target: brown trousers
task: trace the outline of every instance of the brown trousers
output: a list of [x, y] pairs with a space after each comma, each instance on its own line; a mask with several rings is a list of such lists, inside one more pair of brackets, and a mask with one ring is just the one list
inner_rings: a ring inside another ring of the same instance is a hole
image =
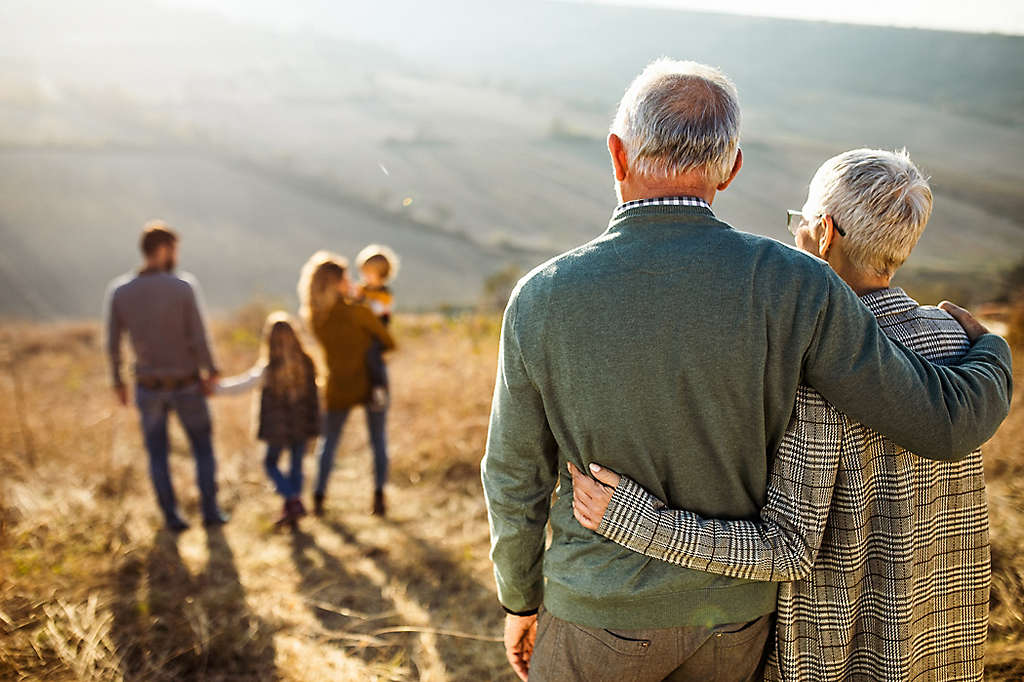
[[748, 623], [722, 625], [715, 627], [688, 627], [636, 630], [609, 630], [582, 626], [562, 620], [541, 609], [536, 642], [529, 666], [529, 682], [659, 682], [663, 681], [681, 682], [690, 680], [704, 682], [749, 682], [762, 679], [768, 637], [773, 631], [774, 614], [769, 614]]

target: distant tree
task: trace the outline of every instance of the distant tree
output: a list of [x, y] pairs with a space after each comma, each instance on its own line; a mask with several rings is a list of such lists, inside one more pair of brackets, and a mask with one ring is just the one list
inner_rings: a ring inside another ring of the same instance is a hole
[[1023, 260], [1008, 271], [1004, 277], [1004, 296], [1011, 301], [1024, 299], [1024, 260]]
[[1019, 350], [1024, 348], [1024, 260], [1006, 273], [1004, 280], [1004, 295], [1009, 304], [1008, 335], [1008, 341]]
[[500, 270], [487, 277], [484, 282], [481, 308], [488, 312], [497, 312], [503, 310], [507, 303], [513, 289], [524, 273], [518, 265], [510, 264]]

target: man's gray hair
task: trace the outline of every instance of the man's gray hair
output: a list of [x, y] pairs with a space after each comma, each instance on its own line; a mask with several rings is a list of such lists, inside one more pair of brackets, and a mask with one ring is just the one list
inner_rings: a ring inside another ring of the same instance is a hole
[[736, 159], [740, 134], [740, 112], [736, 87], [728, 77], [716, 68], [690, 61], [680, 61], [662, 58], [648, 65], [631, 84], [619, 104], [611, 131], [622, 140], [631, 169], [641, 175], [657, 178], [669, 178], [696, 170], [703, 170], [706, 179], [716, 185], [728, 179]]
[[927, 180], [913, 162], [905, 148], [894, 152], [872, 149], [856, 149], [838, 155], [828, 160], [820, 167], [811, 181], [804, 210], [805, 217], [811, 218], [824, 214], [831, 215], [836, 224], [845, 231], [844, 252], [858, 269], [880, 276], [891, 276], [906, 260], [923, 233], [932, 209], [933, 196]]

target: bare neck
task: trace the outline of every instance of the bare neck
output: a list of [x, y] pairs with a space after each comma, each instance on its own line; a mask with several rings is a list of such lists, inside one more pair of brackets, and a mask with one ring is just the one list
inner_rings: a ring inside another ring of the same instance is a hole
[[630, 177], [619, 184], [620, 201], [623, 203], [634, 200], [678, 196], [691, 196], [698, 197], [706, 201], [709, 205], [713, 203], [716, 193], [716, 188], [707, 184], [702, 178], [693, 174], [689, 174], [675, 177], [670, 181], [650, 181], [642, 177]]
[[835, 271], [854, 291], [859, 297], [869, 293], [891, 287], [892, 275], [883, 276], [868, 272], [856, 267], [843, 255], [839, 249], [835, 249], [826, 257], [829, 263]]

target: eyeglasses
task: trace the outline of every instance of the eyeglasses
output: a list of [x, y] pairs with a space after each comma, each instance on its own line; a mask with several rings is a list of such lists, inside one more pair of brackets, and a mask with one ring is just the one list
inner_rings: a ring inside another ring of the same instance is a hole
[[[796, 236], [798, 229], [806, 222], [802, 211], [790, 209], [787, 212], [787, 229], [792, 235]], [[845, 231], [837, 224], [833, 217], [832, 224], [834, 229], [839, 235], [845, 237], [846, 235]], [[817, 215], [815, 220], [824, 218], [825, 214]]]

